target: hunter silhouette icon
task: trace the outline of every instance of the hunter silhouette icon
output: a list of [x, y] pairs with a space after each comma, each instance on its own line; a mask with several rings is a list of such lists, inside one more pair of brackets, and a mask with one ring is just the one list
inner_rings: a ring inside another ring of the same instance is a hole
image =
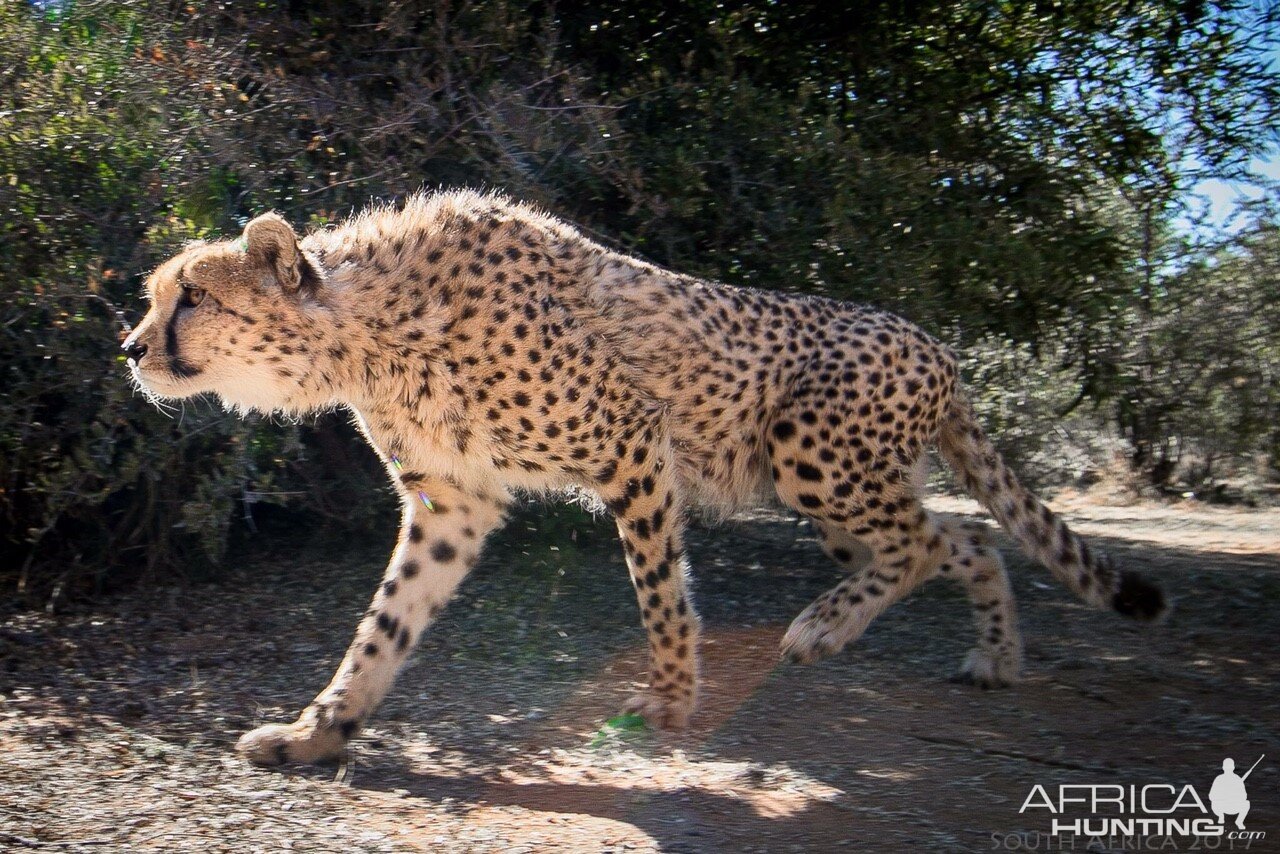
[[1245, 826], [1244, 821], [1250, 809], [1244, 782], [1265, 756], [1264, 753], [1243, 776], [1236, 775], [1234, 760], [1230, 758], [1224, 759], [1222, 765], [1223, 773], [1216, 777], [1210, 789], [1209, 796], [1212, 809], [1217, 817], [1219, 824], [1225, 824], [1225, 815], [1232, 814], [1236, 816], [1236, 828], [1243, 830]]

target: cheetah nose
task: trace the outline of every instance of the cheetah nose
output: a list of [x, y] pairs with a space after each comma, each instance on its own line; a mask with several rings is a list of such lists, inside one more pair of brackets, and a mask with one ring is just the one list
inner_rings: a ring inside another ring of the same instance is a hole
[[136, 342], [127, 342], [122, 345], [127, 357], [135, 362], [140, 362], [147, 352], [147, 345]]

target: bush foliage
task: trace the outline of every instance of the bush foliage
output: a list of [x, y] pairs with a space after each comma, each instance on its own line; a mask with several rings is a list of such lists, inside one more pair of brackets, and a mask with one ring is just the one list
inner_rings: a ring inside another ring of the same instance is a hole
[[6, 379], [0, 392], [0, 580], [32, 595], [219, 562], [243, 516], [264, 502], [290, 506], [334, 532], [364, 531], [390, 504], [376, 469], [340, 416], [304, 425], [236, 421], [203, 402], [160, 413], [130, 391], [116, 341], [141, 312], [140, 277], [186, 239], [235, 233], [252, 214], [274, 207], [303, 227], [338, 220], [369, 201], [442, 185], [491, 186], [542, 204], [608, 241], [671, 267], [743, 285], [821, 293], [885, 305], [919, 321], [966, 352], [987, 413], [1024, 457], [1067, 410], [1124, 439], [1132, 463], [1163, 485], [1193, 461], [1202, 480], [1247, 457], [1280, 464], [1277, 326], [1267, 311], [1279, 296], [1277, 218], [1263, 205], [1239, 234], [1212, 241], [1185, 225], [1193, 182], [1208, 176], [1242, 177], [1247, 161], [1275, 143], [1278, 76], [1265, 64], [1275, 21], [1246, 4], [1170, 2], [710, 3], [519, 4], [506, 1], [383, 4], [367, 0], [202, 4], [71, 1], [0, 5], [0, 347]]

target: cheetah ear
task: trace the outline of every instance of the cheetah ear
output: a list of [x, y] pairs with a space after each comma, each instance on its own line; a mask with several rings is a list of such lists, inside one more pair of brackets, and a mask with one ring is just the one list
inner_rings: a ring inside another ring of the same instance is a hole
[[267, 267], [284, 290], [289, 293], [314, 294], [319, 287], [321, 278], [314, 265], [301, 248], [296, 234], [288, 223], [278, 214], [269, 213], [260, 216], [249, 222], [244, 231], [243, 242], [246, 254], [251, 262]]

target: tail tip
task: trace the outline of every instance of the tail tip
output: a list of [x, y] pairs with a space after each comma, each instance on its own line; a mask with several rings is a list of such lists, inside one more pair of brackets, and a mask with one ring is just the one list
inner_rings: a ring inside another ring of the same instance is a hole
[[1112, 608], [1122, 615], [1143, 622], [1154, 622], [1165, 616], [1168, 610], [1168, 604], [1162, 590], [1133, 571], [1123, 571], [1120, 575], [1119, 585], [1112, 599]]

